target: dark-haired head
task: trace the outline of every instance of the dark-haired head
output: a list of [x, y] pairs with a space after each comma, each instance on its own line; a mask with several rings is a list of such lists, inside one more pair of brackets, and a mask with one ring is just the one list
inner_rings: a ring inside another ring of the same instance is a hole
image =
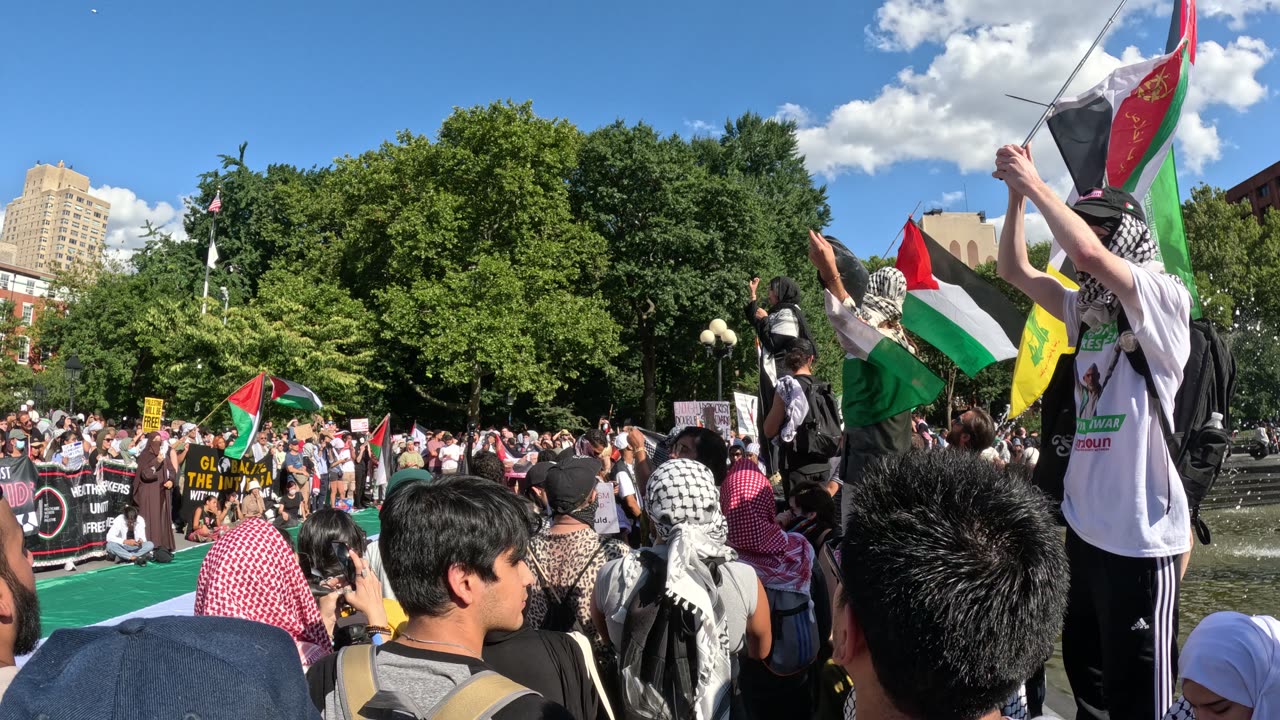
[[962, 453], [916, 453], [886, 458], [868, 467], [861, 483], [846, 486], [850, 510], [842, 545], [842, 602], [836, 613], [838, 661], [850, 670], [861, 695], [864, 685], [880, 692], [906, 717], [945, 720], [972, 720], [992, 711], [1048, 658], [1063, 622], [1068, 578], [1065, 553], [1046, 500], [1038, 491], [1001, 473], [976, 456]]
[[781, 305], [794, 305], [799, 303], [801, 295], [798, 284], [790, 278], [785, 276], [776, 276], [769, 282], [769, 297], [770, 305], [775, 307]]
[[343, 576], [344, 566], [333, 551], [332, 543], [342, 543], [363, 557], [365, 550], [365, 533], [346, 512], [332, 508], [323, 508], [310, 514], [300, 528], [297, 543], [299, 562], [304, 575], [313, 588], [326, 578]]
[[[396, 597], [409, 616], [441, 617], [470, 603], [459, 595], [460, 583], [471, 583], [476, 578], [484, 584], [499, 584], [499, 574], [509, 578], [511, 569], [524, 563], [531, 534], [537, 529], [525, 503], [503, 486], [471, 476], [449, 476], [433, 483], [402, 483], [389, 494], [380, 512], [381, 532], [379, 543], [381, 557]], [[495, 598], [500, 616], [493, 629], [518, 629], [525, 592], [524, 584], [517, 584], [518, 598]], [[514, 623], [513, 627], [501, 627], [502, 623]], [[506, 563], [509, 567], [498, 568], [497, 563]]]
[[806, 338], [797, 338], [792, 344], [791, 348], [786, 353], [784, 362], [787, 368], [794, 372], [811, 365], [815, 357], [816, 353], [813, 343]]
[[670, 457], [693, 459], [710, 469], [713, 475], [717, 488], [723, 484], [727, 472], [728, 450], [724, 440], [720, 435], [706, 428], [694, 427], [687, 427], [678, 434], [671, 448]]
[[836, 529], [837, 521], [837, 513], [834, 499], [831, 494], [823, 485], [815, 482], [801, 482], [792, 488], [792, 494], [789, 501], [793, 509], [806, 516], [811, 516], [818, 525], [824, 528]]
[[470, 470], [473, 475], [487, 479], [499, 484], [503, 484], [505, 480], [505, 472], [502, 462], [496, 454], [487, 450], [475, 454], [470, 461]]

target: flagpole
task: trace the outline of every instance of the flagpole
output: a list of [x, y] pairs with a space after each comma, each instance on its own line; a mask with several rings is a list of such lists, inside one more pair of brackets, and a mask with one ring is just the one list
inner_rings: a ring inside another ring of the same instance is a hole
[[[889, 253], [896, 244], [903, 234], [905, 230], [905, 223], [897, 233], [884, 253], [881, 257], [887, 257]], [[923, 202], [921, 199], [909, 215], [909, 218], [914, 218], [914, 216], [921, 206]]]
[[[210, 269], [207, 253], [205, 267], [206, 265], [202, 302], [202, 316], [207, 313], [207, 304], [209, 281]], [[217, 213], [213, 213], [210, 235], [210, 245], [213, 245], [216, 232], [216, 225]]]
[[1042, 114], [1024, 142], [1023, 147], [1027, 147], [1049, 117], [1057, 104], [1083, 67], [1087, 60], [1097, 48], [1127, 2], [1127, 0], [1122, 0], [1092, 44], [1049, 105]]
[[200, 422], [196, 423], [197, 427], [203, 426], [208, 419], [212, 417], [217, 410], [224, 404], [227, 402], [227, 398], [222, 399], [210, 412], [210, 413], [203, 418]]

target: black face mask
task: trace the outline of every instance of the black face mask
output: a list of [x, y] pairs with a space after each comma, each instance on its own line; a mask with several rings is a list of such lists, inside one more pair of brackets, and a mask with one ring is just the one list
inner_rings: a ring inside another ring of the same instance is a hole
[[589, 526], [594, 526], [596, 514], [599, 504], [598, 497], [578, 510], [570, 514], [571, 517], [580, 522]]

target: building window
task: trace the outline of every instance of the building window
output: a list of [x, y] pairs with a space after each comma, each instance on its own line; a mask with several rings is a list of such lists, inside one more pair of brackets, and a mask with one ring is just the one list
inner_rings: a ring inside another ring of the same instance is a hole
[[19, 338], [17, 362], [20, 364], [26, 364], [29, 362], [30, 344], [30, 338], [24, 336]]
[[34, 305], [31, 303], [22, 303], [22, 324], [30, 326], [34, 321]]
[[1270, 185], [1262, 185], [1258, 190], [1258, 197], [1264, 199], [1269, 197], [1270, 193]]

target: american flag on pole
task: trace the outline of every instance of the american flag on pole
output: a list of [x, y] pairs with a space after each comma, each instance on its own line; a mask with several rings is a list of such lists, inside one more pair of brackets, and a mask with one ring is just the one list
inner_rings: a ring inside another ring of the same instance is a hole
[[220, 196], [220, 190], [216, 193], [215, 197], [208, 208], [208, 212], [216, 214], [219, 213], [222, 208], [222, 202]]

